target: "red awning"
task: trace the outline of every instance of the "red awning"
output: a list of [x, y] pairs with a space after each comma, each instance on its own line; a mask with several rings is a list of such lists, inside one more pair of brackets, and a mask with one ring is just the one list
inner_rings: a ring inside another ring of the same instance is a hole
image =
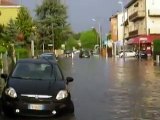
[[146, 43], [150, 43], [155, 39], [160, 39], [160, 35], [143, 35], [133, 38], [129, 39], [127, 43], [128, 44], [133, 44]]

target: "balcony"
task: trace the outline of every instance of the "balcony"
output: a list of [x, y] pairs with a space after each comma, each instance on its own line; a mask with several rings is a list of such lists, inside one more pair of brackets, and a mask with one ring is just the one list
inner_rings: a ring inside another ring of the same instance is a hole
[[136, 30], [130, 31], [129, 33], [129, 37], [137, 36], [138, 34], [138, 29]]
[[148, 15], [151, 17], [160, 17], [160, 9], [152, 9], [148, 10]]
[[143, 19], [145, 16], [145, 12], [143, 11], [137, 11], [135, 12], [129, 16], [129, 20], [133, 22], [138, 21], [136, 20]]
[[127, 39], [129, 36], [129, 28], [127, 27], [125, 27], [125, 32], [124, 37]]
[[124, 24], [123, 22], [124, 26], [128, 26], [129, 24], [128, 20], [129, 19], [125, 20]]
[[126, 40], [128, 37], [129, 39], [129, 33], [127, 31], [124, 36]]

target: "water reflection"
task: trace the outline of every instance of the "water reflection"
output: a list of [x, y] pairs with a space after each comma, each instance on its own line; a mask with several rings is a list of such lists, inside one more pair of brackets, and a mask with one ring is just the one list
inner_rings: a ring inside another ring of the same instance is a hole
[[160, 97], [160, 71], [159, 73], [160, 68], [159, 66], [157, 67], [153, 65], [153, 61], [138, 61], [132, 60], [134, 61], [125, 61], [125, 65], [122, 61], [116, 62], [116, 64], [112, 64], [112, 69], [111, 73], [115, 73], [112, 76], [114, 81], [115, 80], [113, 85], [109, 92], [112, 99], [112, 108], [110, 112], [111, 112], [112, 116], [115, 120], [121, 118], [128, 120], [131, 119], [144, 119], [151, 120], [155, 119], [158, 120], [160, 116], [160, 103], [159, 105]]

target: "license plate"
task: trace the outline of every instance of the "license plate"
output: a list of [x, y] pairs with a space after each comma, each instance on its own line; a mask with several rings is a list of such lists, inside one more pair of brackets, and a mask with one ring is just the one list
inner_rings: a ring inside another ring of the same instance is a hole
[[35, 110], [43, 110], [44, 106], [43, 105], [35, 104], [30, 104], [28, 107], [28, 109]]

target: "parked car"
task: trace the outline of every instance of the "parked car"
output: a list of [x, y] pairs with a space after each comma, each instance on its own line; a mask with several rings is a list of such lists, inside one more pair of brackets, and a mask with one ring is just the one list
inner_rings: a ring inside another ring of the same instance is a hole
[[90, 52], [87, 50], [81, 50], [79, 54], [79, 57], [82, 58], [90, 58]]
[[141, 51], [136, 53], [136, 57], [139, 58], [139, 57], [142, 58], [147, 59], [147, 52], [144, 50]]
[[57, 114], [65, 111], [68, 112], [73, 113], [74, 111], [74, 107], [69, 90], [68, 89], [68, 84], [73, 81], [73, 77], [67, 77], [65, 80], [62, 72], [57, 63], [50, 61], [42, 59], [23, 59], [25, 60], [20, 60], [16, 63], [15, 67], [11, 73], [9, 75], [5, 74], [1, 74], [1, 77], [5, 79], [6, 83], [6, 84], [2, 92], [1, 101], [2, 99], [2, 109], [5, 115], [10, 116], [10, 117], [15, 115], [30, 116], [46, 117], [53, 116], [57, 115]]
[[54, 62], [58, 61], [56, 55], [53, 53], [43, 53], [40, 55], [39, 56], [40, 59], [45, 59], [50, 60]]
[[136, 52], [134, 51], [124, 51], [126, 52], [121, 51], [119, 54], [119, 56], [120, 58], [124, 56], [124, 52], [125, 53], [125, 57], [135, 57], [136, 56]]

